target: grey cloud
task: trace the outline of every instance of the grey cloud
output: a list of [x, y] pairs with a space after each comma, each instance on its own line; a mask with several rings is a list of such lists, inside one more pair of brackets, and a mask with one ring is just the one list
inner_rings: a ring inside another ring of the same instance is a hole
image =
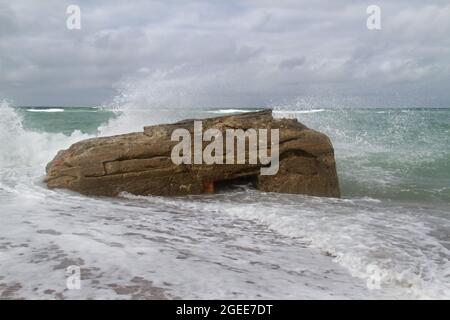
[[300, 99], [312, 99], [326, 104], [340, 99], [342, 104], [389, 105], [450, 105], [449, 87], [450, 79], [450, 6], [447, 1], [436, 0], [426, 4], [420, 1], [377, 1], [382, 9], [382, 31], [369, 31], [366, 27], [366, 4], [353, 1], [264, 1], [119, 1], [77, 1], [82, 10], [82, 30], [68, 31], [65, 26], [67, 1], [48, 0], [42, 1], [20, 0], [12, 2], [0, 0], [0, 98], [12, 99], [16, 104], [35, 105], [95, 105], [111, 100], [119, 91], [138, 100], [141, 105], [159, 103], [255, 106], [286, 103]]
[[304, 64], [306, 59], [303, 57], [299, 58], [296, 58], [288, 59], [281, 61], [280, 65], [280, 68], [291, 69], [301, 66]]
[[18, 30], [18, 26], [15, 14], [14, 13], [7, 5], [3, 4], [0, 3], [0, 37], [1, 37], [13, 34]]

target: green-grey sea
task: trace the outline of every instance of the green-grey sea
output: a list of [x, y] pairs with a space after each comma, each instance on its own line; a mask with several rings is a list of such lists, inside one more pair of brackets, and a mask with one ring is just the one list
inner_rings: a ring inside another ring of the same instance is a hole
[[[142, 130], [142, 126], [198, 117], [207, 117], [257, 109], [226, 108], [116, 109], [97, 107], [13, 107], [4, 102], [1, 106], [0, 133], [0, 290], [9, 297], [36, 298], [155, 298], [157, 294], [169, 298], [332, 298], [412, 298], [450, 298], [450, 108], [322, 108], [308, 109], [290, 106], [274, 107], [273, 116], [295, 118], [310, 127], [327, 134], [333, 142], [343, 199], [331, 199], [294, 195], [264, 193], [242, 186], [237, 190], [214, 195], [170, 198], [125, 194], [118, 198], [86, 197], [66, 190], [48, 190], [42, 182], [46, 165], [58, 151], [81, 139]], [[66, 268], [71, 265], [81, 266], [83, 276], [81, 290], [68, 290]]]

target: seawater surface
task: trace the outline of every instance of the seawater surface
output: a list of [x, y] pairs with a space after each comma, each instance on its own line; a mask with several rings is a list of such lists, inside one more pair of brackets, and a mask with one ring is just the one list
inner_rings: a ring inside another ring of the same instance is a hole
[[[328, 134], [334, 144], [343, 198], [335, 199], [257, 192], [246, 185], [235, 190], [214, 195], [169, 198], [123, 194], [118, 198], [86, 197], [66, 190], [48, 190], [42, 182], [46, 165], [58, 151], [81, 139], [140, 130], [146, 125], [191, 118], [250, 111], [242, 108], [203, 108], [184, 110], [113, 110], [102, 108], [27, 107], [14, 108], [3, 102], [0, 111], [0, 298], [101, 299], [135, 298], [141, 299], [208, 298], [366, 299], [388, 298], [399, 299], [450, 298], [450, 109], [412, 108], [368, 109], [307, 109], [289, 106], [275, 107], [275, 117], [294, 117], [310, 127]], [[73, 265], [81, 267], [81, 290], [68, 290], [66, 268]]]

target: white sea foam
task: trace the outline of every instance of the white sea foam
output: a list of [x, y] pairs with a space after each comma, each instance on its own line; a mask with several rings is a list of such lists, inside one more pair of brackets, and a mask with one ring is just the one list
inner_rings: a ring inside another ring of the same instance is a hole
[[368, 289], [378, 291], [395, 296], [424, 299], [433, 298], [441, 299], [450, 296], [450, 287], [446, 282], [450, 265], [448, 261], [442, 260], [442, 256], [449, 256], [450, 252], [439, 240], [429, 234], [430, 230], [424, 222], [409, 214], [409, 209], [389, 206], [367, 199], [342, 200], [268, 194], [252, 191], [240, 193], [225, 194], [218, 198], [206, 200], [196, 196], [189, 200], [178, 199], [172, 200], [156, 197], [145, 197], [129, 195], [121, 195], [129, 199], [147, 201], [151, 203], [163, 203], [175, 207], [182, 207], [188, 212], [206, 211], [214, 217], [228, 216], [239, 220], [244, 219], [268, 226], [272, 230], [291, 239], [299, 239], [320, 251], [334, 256], [334, 261], [349, 270], [352, 275], [364, 280]]
[[208, 113], [217, 114], [224, 114], [241, 113], [245, 113], [257, 111], [259, 110], [249, 109], [221, 109], [219, 110], [215, 110], [207, 111]]
[[274, 110], [273, 113], [282, 115], [289, 114], [307, 114], [323, 112], [326, 110], [324, 109], [311, 109], [309, 110]]
[[[177, 198], [149, 197], [125, 195], [118, 199], [90, 198], [62, 190], [47, 190], [42, 183], [45, 165], [60, 150], [77, 141], [91, 136], [75, 132], [71, 135], [32, 132], [25, 130], [16, 112], [5, 103], [1, 103], [0, 136], [0, 217], [0, 260], [0, 277], [7, 286], [21, 285], [14, 296], [30, 298], [58, 298], [58, 293], [67, 298], [117, 298], [132, 297], [121, 293], [137, 290], [136, 294], [149, 295], [152, 289], [144, 287], [146, 282], [132, 278], [140, 277], [152, 282], [170, 297], [199, 298], [450, 298], [448, 251], [443, 239], [449, 223], [444, 209], [437, 207], [405, 205], [366, 196], [358, 196], [341, 200], [265, 193], [247, 190], [231, 194]], [[393, 174], [391, 181], [378, 167], [371, 168], [362, 156], [384, 150], [362, 134], [356, 138], [347, 128], [324, 128], [332, 132], [331, 137], [340, 139], [337, 145], [338, 164], [344, 150], [346, 157], [361, 157], [361, 168], [367, 167], [367, 171], [356, 170], [348, 172], [364, 183], [375, 184], [372, 175], [378, 176], [380, 184], [387, 179], [391, 185], [397, 183]], [[104, 126], [101, 134], [130, 132], [151, 121], [161, 122], [162, 116], [151, 111], [141, 114], [125, 109], [119, 111], [123, 114]], [[68, 264], [81, 264], [87, 275], [81, 291], [65, 291], [64, 267]], [[167, 114], [167, 122], [181, 116]]]
[[67, 136], [61, 133], [57, 134], [28, 131], [23, 128], [20, 116], [4, 100], [0, 104], [0, 115], [0, 144], [1, 148], [0, 157], [0, 185], [8, 182], [12, 184], [22, 181], [29, 182], [28, 179], [32, 179], [43, 175], [45, 166], [54, 156], [58, 150], [66, 148], [76, 141], [90, 137], [76, 130], [71, 136]]
[[31, 108], [26, 110], [29, 112], [42, 112], [51, 113], [64, 112], [65, 110], [61, 108]]

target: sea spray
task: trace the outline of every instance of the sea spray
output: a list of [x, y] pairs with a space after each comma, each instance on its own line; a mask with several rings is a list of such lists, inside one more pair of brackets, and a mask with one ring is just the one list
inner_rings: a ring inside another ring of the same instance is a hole
[[29, 180], [36, 180], [45, 174], [45, 165], [56, 155], [57, 151], [68, 147], [75, 142], [90, 137], [75, 130], [69, 137], [61, 133], [54, 134], [45, 132], [39, 132], [29, 131], [23, 128], [22, 118], [14, 108], [9, 105], [6, 101], [1, 101], [0, 106], [0, 145], [1, 149], [0, 156], [0, 183], [4, 184], [7, 182], [13, 185], [19, 181], [25, 182]]
[[[0, 257], [0, 275], [7, 284], [21, 283], [22, 288], [17, 293], [18, 297], [49, 297], [43, 291], [54, 290], [57, 295], [60, 286], [65, 284], [64, 272], [58, 272], [66, 260], [76, 264], [96, 277], [97, 286], [86, 279], [83, 292], [65, 292], [66, 297], [125, 298], [111, 289], [135, 285], [132, 277], [142, 277], [175, 296], [190, 298], [305, 298], [397, 297], [402, 298], [448, 298], [450, 294], [448, 283], [449, 257], [448, 174], [448, 127], [449, 110], [402, 110], [330, 109], [315, 104], [313, 110], [325, 109], [320, 112], [293, 114], [302, 122], [330, 135], [335, 146], [339, 174], [343, 183], [344, 200], [261, 193], [251, 189], [205, 197], [171, 198], [124, 196], [118, 199], [102, 199], [85, 197], [61, 190], [47, 190], [41, 183], [46, 164], [60, 150], [79, 140], [94, 136], [75, 132], [68, 135], [27, 130], [17, 110], [4, 103], [0, 106], [4, 116], [0, 122], [2, 145], [0, 176], [1, 245], [6, 248]], [[141, 125], [202, 116], [218, 108], [181, 110], [176, 113], [171, 109], [161, 115], [161, 110], [149, 108], [137, 113], [131, 98], [117, 118], [105, 125], [101, 134], [142, 130]], [[70, 117], [70, 112], [58, 112], [60, 116]], [[41, 113], [50, 118], [53, 113]], [[284, 116], [282, 109], [276, 115]], [[297, 110], [291, 106], [284, 110]]]

